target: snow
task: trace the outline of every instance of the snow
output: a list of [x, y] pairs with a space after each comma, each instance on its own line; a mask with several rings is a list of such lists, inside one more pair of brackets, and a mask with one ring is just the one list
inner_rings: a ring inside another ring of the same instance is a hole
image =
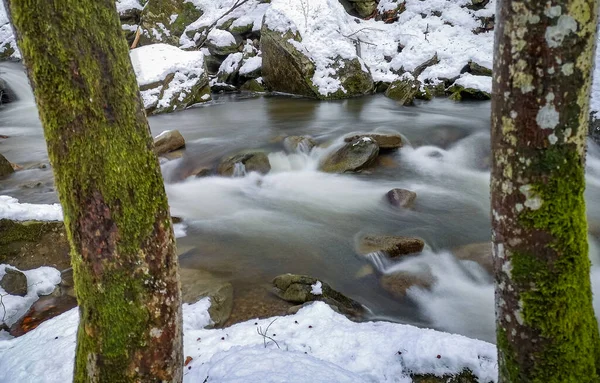
[[204, 55], [198, 51], [186, 51], [170, 45], [164, 44], [153, 44], [134, 49], [130, 52], [130, 56], [139, 85], [141, 86], [150, 84], [164, 80], [167, 75], [171, 73], [181, 72], [183, 74], [193, 74], [200, 77], [204, 72], [203, 64], [204, 60]]
[[[40, 221], [63, 221], [62, 209], [60, 204], [39, 204], [19, 203], [18, 200], [12, 197], [4, 195], [0, 195], [0, 219], [4, 218], [19, 221], [37, 220]], [[186, 226], [184, 223], [174, 224], [174, 231], [176, 238], [182, 237], [186, 235]]]
[[18, 200], [12, 197], [4, 195], [0, 195], [0, 218], [5, 218], [20, 221], [34, 220], [51, 221], [59, 221], [63, 219], [61, 206], [58, 204], [47, 205], [39, 204], [19, 203]]
[[241, 62], [243, 58], [243, 54], [239, 51], [238, 53], [230, 54], [221, 64], [219, 68], [218, 73], [226, 74], [230, 74], [234, 72], [239, 67]]
[[[53, 292], [57, 284], [61, 283], [61, 272], [54, 268], [50, 267], [40, 267], [36, 269], [22, 271], [27, 278], [28, 289], [26, 296], [9, 295], [0, 286], [0, 295], [2, 298], [0, 308], [0, 324], [4, 323], [8, 326], [10, 326], [23, 316], [35, 301], [42, 295], [47, 295]], [[0, 264], [0, 281], [6, 272], [6, 268], [17, 269], [13, 267], [5, 264]]]
[[209, 43], [217, 47], [226, 47], [236, 45], [236, 41], [234, 36], [230, 32], [215, 28], [208, 33], [207, 40]]
[[13, 34], [12, 28], [9, 22], [8, 16], [4, 7], [4, 2], [0, 2], [0, 53], [4, 52], [7, 48], [11, 48], [15, 51], [11, 57], [15, 59], [21, 59], [21, 55], [16, 44], [15, 38]]
[[475, 76], [468, 73], [463, 73], [460, 78], [456, 80], [454, 84], [467, 88], [477, 89], [491, 94], [492, 90], [492, 77], [486, 76]]
[[261, 68], [262, 64], [262, 57], [258, 56], [254, 56], [247, 59], [240, 69], [239, 72], [240, 75], [243, 75], [251, 73]]
[[128, 11], [133, 9], [142, 10], [144, 6], [141, 4], [139, 0], [116, 0], [116, 7], [119, 14], [123, 14]]
[[[443, 375], [457, 373], [468, 367], [483, 382], [496, 381], [497, 368], [496, 349], [494, 345], [464, 337], [406, 325], [383, 322], [354, 323], [320, 301], [299, 310], [295, 315], [247, 321], [224, 329], [203, 329], [210, 323], [207, 311], [209, 299], [205, 298], [196, 304], [183, 306], [184, 330], [184, 356], [193, 358], [185, 369], [184, 382], [203, 382], [210, 376], [210, 381], [255, 383], [262, 382], [384, 382], [411, 383], [410, 373]], [[3, 383], [39, 382], [43, 383], [71, 381], [72, 377], [78, 311], [74, 309], [42, 324], [36, 329], [18, 338], [0, 341], [0, 370], [4, 372]], [[278, 344], [257, 334], [257, 328], [265, 329], [270, 324], [268, 333]]]
[[321, 281], [317, 281], [315, 284], [311, 285], [311, 294], [316, 295], [322, 295], [322, 283]]

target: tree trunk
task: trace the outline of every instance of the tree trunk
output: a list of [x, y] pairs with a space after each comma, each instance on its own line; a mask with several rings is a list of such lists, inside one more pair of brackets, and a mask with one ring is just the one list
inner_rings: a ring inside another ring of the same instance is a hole
[[597, 2], [592, 0], [499, 0], [497, 8], [492, 114], [492, 143], [493, 159], [491, 184], [497, 333], [500, 382], [589, 382], [598, 380], [599, 352], [598, 325], [594, 316], [590, 283], [586, 217], [583, 193], [585, 186], [584, 170], [589, 111], [589, 98], [597, 16]]
[[45, 135], [72, 252], [72, 262], [80, 313], [74, 380], [78, 382], [178, 382], [182, 380], [182, 335], [180, 293], [177, 271], [178, 266], [171, 220], [158, 161], [152, 150], [153, 144], [125, 41], [113, 0], [5, 0], [34, 92]]

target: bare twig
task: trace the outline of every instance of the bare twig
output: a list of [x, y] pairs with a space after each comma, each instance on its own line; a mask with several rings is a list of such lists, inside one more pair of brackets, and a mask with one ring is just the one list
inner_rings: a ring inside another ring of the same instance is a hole
[[130, 48], [130, 49], [134, 49], [136, 48], [140, 38], [141, 34], [141, 26], [137, 26], [139, 27], [137, 28], [134, 40]]
[[264, 346], [266, 349], [267, 345], [267, 339], [268, 339], [274, 342], [279, 349], [281, 349], [278, 343], [273, 338], [268, 336], [267, 334], [270, 327], [278, 318], [276, 318], [266, 327], [267, 328], [263, 331], [261, 327], [258, 327], [257, 329], [257, 333], [262, 336], [263, 336]]
[[2, 318], [2, 322], [5, 323], [6, 317], [6, 308], [3, 301], [3, 297], [9, 294], [0, 294], [0, 304], [2, 307], [3, 311]]
[[352, 36], [365, 30], [370, 30], [383, 32], [383, 30], [376, 28], [369, 27], [365, 27], [360, 29], [348, 35], [343, 35], [342, 33], [342, 36], [348, 38]]
[[308, 17], [310, 10], [308, 0], [300, 0], [301, 6], [302, 8], [302, 12], [304, 16], [305, 24], [305, 31], [309, 28], [307, 27], [308, 23]]

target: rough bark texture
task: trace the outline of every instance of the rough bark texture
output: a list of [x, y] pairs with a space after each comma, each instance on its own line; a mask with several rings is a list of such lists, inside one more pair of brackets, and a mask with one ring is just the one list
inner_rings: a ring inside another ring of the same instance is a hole
[[79, 382], [177, 382], [182, 380], [182, 339], [180, 295], [174, 237], [163, 182], [128, 52], [113, 0], [5, 0], [36, 98], [65, 219], [66, 230], [71, 244], [71, 255], [81, 319], [78, 332], [74, 381]]
[[597, 2], [592, 0], [555, 0], [545, 1], [521, 0], [498, 1], [492, 110], [492, 204], [494, 268], [496, 280], [496, 311], [500, 382], [598, 382], [599, 346], [598, 329], [593, 310], [590, 284], [586, 218], [583, 194], [585, 185], [584, 170], [586, 134], [588, 128], [589, 100], [597, 15]]

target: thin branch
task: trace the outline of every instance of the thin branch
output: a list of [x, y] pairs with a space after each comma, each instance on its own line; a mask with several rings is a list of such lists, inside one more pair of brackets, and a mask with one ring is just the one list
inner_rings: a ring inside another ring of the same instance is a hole
[[268, 336], [267, 334], [269, 329], [271, 326], [278, 318], [275, 318], [266, 328], [263, 332], [261, 327], [258, 327], [257, 329], [257, 333], [262, 336], [263, 336], [264, 347], [266, 348], [267, 346], [267, 339], [268, 339], [274, 342], [279, 349], [281, 349], [278, 343], [273, 338]]
[[219, 17], [210, 25], [208, 27], [206, 30], [206, 35], [202, 41], [198, 46], [197, 44], [198, 48], [199, 48], [203, 47], [206, 41], [208, 34], [218, 23], [221, 19], [229, 14], [242, 5], [248, 2], [250, 0], [237, 0], [233, 6], [227, 11]]

